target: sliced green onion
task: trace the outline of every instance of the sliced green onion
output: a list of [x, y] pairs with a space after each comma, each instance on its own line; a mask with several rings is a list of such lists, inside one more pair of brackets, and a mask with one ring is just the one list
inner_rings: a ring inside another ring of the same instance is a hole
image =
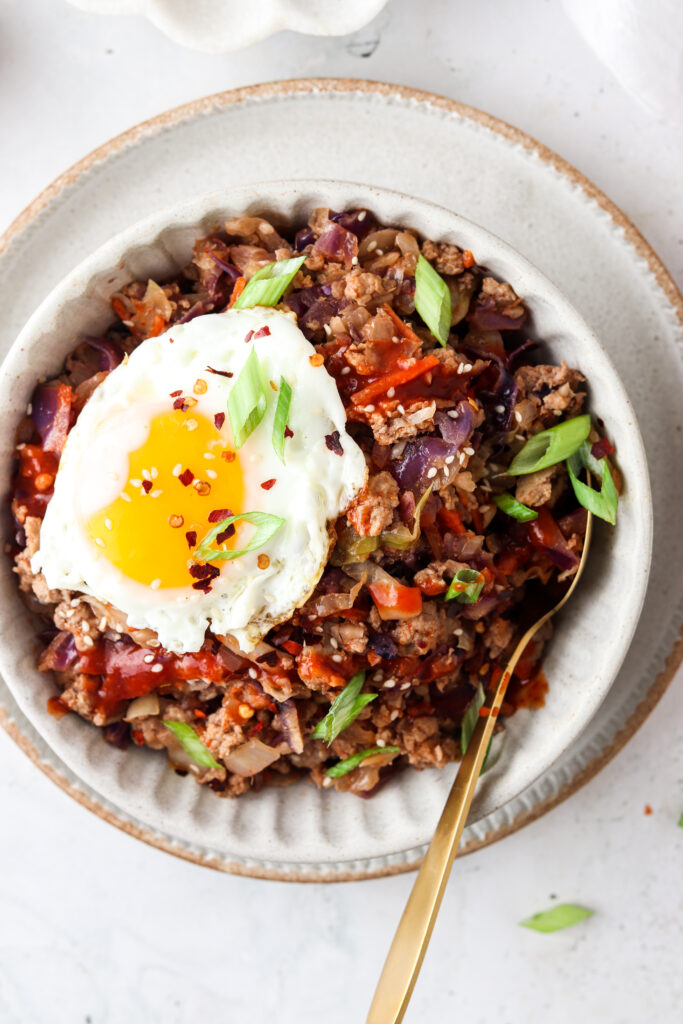
[[415, 274], [415, 307], [419, 315], [443, 347], [447, 344], [450, 330], [452, 311], [450, 291], [446, 283], [424, 256], [419, 254]]
[[469, 745], [472, 736], [479, 719], [479, 711], [485, 702], [485, 695], [483, 687], [481, 683], [479, 683], [472, 699], [468, 705], [463, 716], [461, 727], [461, 747], [462, 755], [464, 756]]
[[420, 536], [420, 522], [421, 514], [425, 504], [431, 493], [433, 486], [431, 483], [418, 502], [415, 511], [413, 529], [409, 531], [405, 525], [400, 526], [394, 531], [383, 532], [380, 538], [381, 542], [386, 546], [398, 549], [405, 549], [412, 545]]
[[526, 522], [534, 520], [538, 517], [538, 513], [533, 509], [518, 501], [515, 497], [508, 493], [494, 495], [493, 500], [496, 506], [502, 511], [509, 516], [520, 522]]
[[484, 579], [481, 573], [470, 569], [460, 569], [456, 573], [443, 600], [457, 600], [462, 603], [475, 604], [478, 600], [484, 585]]
[[497, 764], [500, 759], [504, 745], [505, 737], [508, 733], [500, 733], [493, 736], [490, 741], [487, 750], [482, 766], [481, 773], [482, 775]]
[[209, 750], [201, 741], [195, 730], [188, 724], [178, 721], [164, 721], [163, 723], [178, 739], [186, 753], [199, 765], [206, 768], [217, 770], [225, 769], [214, 758]]
[[229, 395], [227, 406], [235, 447], [239, 449], [262, 420], [267, 406], [267, 395], [262, 368], [256, 351], [253, 347]]
[[241, 294], [235, 302], [232, 308], [239, 309], [250, 308], [256, 306], [264, 306], [271, 307], [277, 305], [289, 285], [304, 262], [305, 256], [273, 262], [262, 267], [250, 278]]
[[360, 671], [352, 677], [340, 694], [334, 701], [325, 717], [317, 724], [311, 735], [315, 739], [321, 739], [329, 745], [343, 731], [355, 720], [366, 705], [377, 698], [378, 694], [360, 694], [365, 678], [365, 671]]
[[333, 778], [338, 778], [343, 776], [358, 767], [361, 762], [367, 758], [378, 754], [395, 753], [400, 753], [400, 748], [396, 746], [385, 746], [383, 747], [372, 747], [359, 752], [339, 762], [326, 771], [327, 776]]
[[550, 933], [567, 928], [593, 915], [594, 911], [580, 906], [569, 904], [560, 904], [549, 910], [535, 914], [527, 919], [520, 922], [521, 926], [543, 933]]
[[367, 560], [370, 554], [379, 547], [380, 537], [364, 536], [360, 537], [352, 527], [347, 526], [340, 529], [337, 542], [331, 556], [330, 560], [333, 565], [338, 566]]
[[[202, 562], [228, 561], [242, 556], [261, 547], [271, 539], [284, 523], [286, 519], [264, 512], [249, 512], [236, 515], [228, 516], [211, 529], [202, 539], [193, 554], [195, 559]], [[231, 525], [243, 520], [256, 527], [256, 531], [246, 548], [238, 550], [228, 550], [216, 549], [211, 546], [215, 542], [217, 536]]]
[[573, 454], [587, 438], [590, 430], [590, 416], [586, 414], [558, 424], [531, 437], [512, 461], [507, 471], [509, 475], [525, 475], [551, 466], [563, 461]]
[[278, 399], [275, 413], [272, 436], [272, 444], [275, 451], [283, 464], [285, 463], [284, 449], [285, 447], [285, 431], [287, 426], [292, 394], [292, 389], [285, 379], [281, 375]]
[[678, 823], [678, 827], [683, 828], [683, 813], [682, 813], [679, 819]]
[[[618, 496], [607, 459], [603, 457], [597, 461], [591, 454], [591, 446], [585, 441], [578, 450], [567, 459], [567, 467], [571, 483], [577, 499], [582, 506], [595, 515], [613, 525], [616, 523]], [[582, 469], [586, 468], [601, 481], [601, 488], [599, 492], [577, 479]]]

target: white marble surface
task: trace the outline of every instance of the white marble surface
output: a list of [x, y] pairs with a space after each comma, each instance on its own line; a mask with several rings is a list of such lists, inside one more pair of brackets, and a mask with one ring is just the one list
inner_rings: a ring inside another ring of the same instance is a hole
[[[227, 877], [172, 859], [113, 830], [64, 796], [0, 732], [0, 1022], [16, 1024], [136, 1024], [217, 1021], [348, 1024], [361, 1021], [411, 882], [410, 876], [335, 886], [297, 886]], [[351, 37], [327, 40], [281, 35], [238, 54], [214, 58], [186, 52], [138, 20], [95, 18], [56, 0], [4, 0], [0, 6], [0, 113], [4, 130], [1, 162], [0, 225], [5, 226], [56, 174], [96, 145], [132, 124], [173, 105], [220, 89], [282, 77], [337, 75], [393, 80], [454, 96], [516, 124], [567, 157], [623, 207], [679, 278], [683, 276], [680, 175], [683, 146], [670, 128], [641, 109], [597, 62], [566, 19], [558, 0], [479, 1], [393, 0], [372, 24]], [[477, 1024], [522, 1022], [626, 1024], [644, 1019], [669, 1024], [681, 1019], [683, 933], [680, 875], [683, 833], [676, 825], [683, 808], [683, 700], [678, 679], [638, 734], [601, 774], [568, 802], [514, 837], [457, 863], [407, 1021], [422, 1024], [456, 1018]], [[580, 902], [597, 910], [593, 919], [566, 932], [546, 937], [518, 928], [518, 920], [556, 900]]]

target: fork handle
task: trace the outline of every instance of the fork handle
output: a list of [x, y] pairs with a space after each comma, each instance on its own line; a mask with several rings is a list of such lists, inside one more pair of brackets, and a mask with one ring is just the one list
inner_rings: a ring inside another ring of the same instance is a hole
[[480, 717], [460, 765], [450, 793], [410, 895], [383, 968], [367, 1019], [367, 1024], [398, 1024], [402, 1021], [420, 971], [442, 900], [453, 862], [467, 818], [477, 783], [511, 672], [509, 665], [498, 684], [487, 715]]

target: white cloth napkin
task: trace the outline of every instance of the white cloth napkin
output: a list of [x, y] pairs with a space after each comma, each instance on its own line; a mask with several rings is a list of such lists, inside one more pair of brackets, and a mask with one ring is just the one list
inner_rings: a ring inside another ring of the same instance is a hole
[[626, 90], [655, 115], [671, 121], [683, 122], [683, 0], [563, 0], [565, 10], [589, 45]]

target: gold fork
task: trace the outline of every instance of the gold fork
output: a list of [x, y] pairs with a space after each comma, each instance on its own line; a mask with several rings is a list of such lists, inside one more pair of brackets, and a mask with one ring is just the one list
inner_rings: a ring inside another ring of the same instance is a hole
[[479, 719], [459, 767], [452, 788], [408, 900], [381, 974], [367, 1019], [367, 1024], [400, 1024], [408, 1006], [428, 946], [488, 747], [509, 680], [523, 650], [539, 629], [561, 609], [574, 591], [584, 568], [592, 532], [592, 516], [589, 511], [581, 559], [576, 574], [561, 600], [526, 631], [516, 647], [497, 685], [491, 701], [484, 706], [488, 709]]

